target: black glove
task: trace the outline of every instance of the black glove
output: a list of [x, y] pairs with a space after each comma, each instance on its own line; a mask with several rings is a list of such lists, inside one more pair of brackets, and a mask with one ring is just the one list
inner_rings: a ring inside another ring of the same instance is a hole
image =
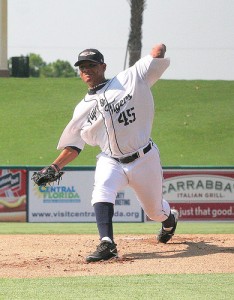
[[38, 172], [34, 172], [31, 179], [32, 180], [39, 186], [46, 186], [46, 185], [56, 181], [59, 183], [64, 172], [61, 172], [58, 166], [54, 164], [53, 164], [48, 167], [44, 168], [40, 171]]

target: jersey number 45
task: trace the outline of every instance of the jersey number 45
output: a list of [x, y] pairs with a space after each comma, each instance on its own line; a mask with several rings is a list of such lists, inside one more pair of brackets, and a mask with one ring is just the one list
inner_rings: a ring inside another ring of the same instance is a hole
[[130, 125], [129, 124], [134, 122], [136, 119], [135, 113], [134, 111], [134, 107], [131, 108], [126, 110], [120, 113], [120, 114], [118, 118], [118, 122], [120, 123], [124, 123], [124, 126]]

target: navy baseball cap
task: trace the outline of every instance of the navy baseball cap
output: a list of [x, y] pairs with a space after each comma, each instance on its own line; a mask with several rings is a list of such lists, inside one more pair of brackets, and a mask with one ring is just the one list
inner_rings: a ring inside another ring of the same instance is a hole
[[84, 61], [90, 61], [102, 64], [103, 62], [104, 64], [104, 58], [102, 54], [96, 49], [84, 49], [78, 56], [78, 60], [74, 65], [74, 66], [78, 66]]

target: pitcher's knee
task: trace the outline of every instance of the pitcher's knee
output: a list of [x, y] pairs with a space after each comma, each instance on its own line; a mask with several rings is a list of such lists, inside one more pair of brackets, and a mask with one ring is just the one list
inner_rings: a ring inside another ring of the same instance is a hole
[[99, 202], [108, 202], [114, 204], [115, 204], [115, 201], [117, 193], [114, 191], [110, 189], [103, 187], [100, 188], [96, 187], [95, 188], [92, 194], [92, 202], [91, 200], [92, 205]]
[[152, 214], [154, 213], [147, 214], [147, 216], [152, 220], [157, 222], [161, 222], [165, 221], [168, 217], [165, 213], [155, 214], [157, 213]]

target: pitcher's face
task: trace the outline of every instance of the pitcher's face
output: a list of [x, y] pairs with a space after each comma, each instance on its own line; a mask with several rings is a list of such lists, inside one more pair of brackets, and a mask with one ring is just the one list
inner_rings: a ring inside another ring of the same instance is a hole
[[101, 83], [102, 83], [105, 78], [104, 74], [106, 69], [106, 63], [100, 64], [89, 61], [84, 61], [79, 65], [80, 76], [83, 82], [87, 83], [90, 88], [92, 88]]

